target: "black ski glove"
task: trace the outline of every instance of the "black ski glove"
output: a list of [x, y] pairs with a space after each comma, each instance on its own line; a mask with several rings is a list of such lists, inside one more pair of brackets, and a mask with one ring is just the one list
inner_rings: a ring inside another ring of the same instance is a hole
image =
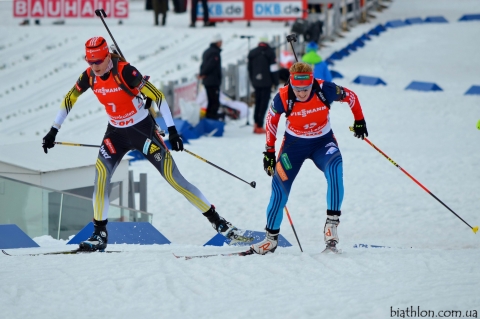
[[363, 140], [366, 137], [368, 137], [368, 133], [365, 120], [363, 119], [361, 120], [355, 120], [353, 126], [354, 136]]
[[169, 135], [169, 140], [173, 151], [184, 151], [183, 142], [174, 125], [170, 127], [168, 127]]
[[275, 155], [275, 151], [271, 152], [267, 151], [262, 153], [264, 154], [263, 162], [264, 168], [264, 169], [268, 176], [272, 176], [275, 172], [275, 166], [276, 160]]
[[42, 146], [44, 150], [44, 151], [47, 155], [48, 151], [48, 149], [53, 148], [55, 144], [55, 138], [59, 130], [54, 127], [52, 127], [45, 137], [44, 136]]

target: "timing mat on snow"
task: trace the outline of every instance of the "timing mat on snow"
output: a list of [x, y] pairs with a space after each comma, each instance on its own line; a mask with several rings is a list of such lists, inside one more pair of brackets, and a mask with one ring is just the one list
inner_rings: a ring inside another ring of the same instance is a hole
[[[159, 245], [172, 243], [170, 241], [148, 222], [110, 222], [107, 224], [108, 238], [108, 244], [133, 244], [148, 245], [159, 244]], [[92, 234], [94, 229], [93, 222], [90, 222], [74, 237], [66, 244], [78, 244], [82, 241], [87, 240]]]

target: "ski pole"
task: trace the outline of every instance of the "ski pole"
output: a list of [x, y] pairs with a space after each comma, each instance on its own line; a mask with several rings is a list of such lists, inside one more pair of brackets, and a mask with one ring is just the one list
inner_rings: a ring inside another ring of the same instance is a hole
[[196, 154], [184, 148], [184, 151], [193, 156], [203, 161], [208, 164], [209, 164], [218, 169], [240, 180], [248, 184], [253, 188], [257, 187], [256, 186], [256, 182], [254, 181], [253, 181], [249, 183], [246, 181], [233, 174], [222, 168], [212, 163]]
[[[479, 228], [478, 226], [473, 227], [469, 224], [457, 214], [437, 197], [418, 181], [411, 175], [401, 167], [381, 150], [376, 146], [367, 138], [365, 136], [364, 140], [380, 153], [395, 166], [398, 168], [405, 174], [410, 178], [419, 186], [439, 202], [452, 213], [467, 225], [476, 234]], [[353, 127], [350, 127], [350, 130], [353, 131]]]
[[284, 208], [289, 221], [295, 236], [298, 244], [301, 251], [302, 253], [303, 251], [303, 250], [298, 237], [294, 226], [287, 207], [285, 204]]
[[121, 56], [121, 57], [125, 59], [125, 57], [121, 51], [113, 36], [104, 20], [104, 17], [108, 17], [107, 16], [104, 10], [104, 9], [97, 9], [96, 11], [95, 9], [95, 14], [100, 18], [106, 29], [113, 41], [116, 47], [116, 48]]
[[[228, 174], [248, 184], [253, 188], [257, 187], [256, 186], [256, 182], [254, 181], [253, 181], [249, 183], [246, 181], [233, 174], [222, 168], [214, 164], [194, 153], [186, 149], [184, 149], [184, 151], [203, 161]], [[91, 147], [95, 147], [97, 148], [101, 147], [99, 145], [83, 144], [79, 143], [63, 142], [55, 142], [55, 144], [69, 146]]]
[[[293, 222], [290, 216], [287, 206], [285, 204], [284, 209], [285, 211], [292, 229], [296, 238], [298, 244], [301, 251], [302, 253], [303, 251], [303, 250], [296, 232], [295, 228], [293, 224]], [[269, 168], [269, 173], [270, 171], [272, 177], [273, 179], [274, 173], [272, 168]]]
[[68, 146], [72, 146], [89, 147], [94, 147], [98, 148], [100, 147], [99, 145], [83, 144], [78, 143], [64, 142], [55, 142], [55, 144]]

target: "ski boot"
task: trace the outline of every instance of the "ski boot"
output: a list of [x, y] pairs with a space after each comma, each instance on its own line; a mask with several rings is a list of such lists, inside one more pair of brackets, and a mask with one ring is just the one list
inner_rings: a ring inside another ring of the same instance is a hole
[[272, 231], [267, 229], [266, 232], [266, 236], [264, 240], [258, 243], [251, 245], [250, 250], [253, 253], [264, 255], [268, 253], [274, 253], [278, 245], [278, 242], [279, 230]]
[[108, 240], [108, 232], [106, 226], [109, 220], [98, 221], [94, 219], [93, 221], [94, 225], [94, 231], [90, 238], [84, 241], [79, 244], [79, 250], [86, 251], [104, 251], [107, 246]]
[[234, 226], [229, 222], [227, 221], [217, 213], [213, 204], [208, 211], [202, 214], [208, 219], [212, 226], [218, 233], [231, 240], [230, 245], [235, 243], [242, 242], [249, 242], [253, 241], [253, 237], [247, 237], [243, 236], [246, 231], [241, 230]]
[[326, 222], [324, 228], [324, 239], [326, 246], [324, 252], [330, 251], [336, 253], [340, 252], [336, 246], [339, 241], [338, 233], [337, 232], [337, 228], [340, 222], [339, 219], [341, 212], [337, 211], [327, 210], [327, 217]]

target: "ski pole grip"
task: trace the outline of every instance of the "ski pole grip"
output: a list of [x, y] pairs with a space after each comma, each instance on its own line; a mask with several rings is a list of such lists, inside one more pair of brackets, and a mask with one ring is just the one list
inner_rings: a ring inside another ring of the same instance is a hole
[[96, 11], [95, 9], [95, 14], [99, 17], [107, 17], [106, 13], [105, 13], [104, 9], [97, 9]]

